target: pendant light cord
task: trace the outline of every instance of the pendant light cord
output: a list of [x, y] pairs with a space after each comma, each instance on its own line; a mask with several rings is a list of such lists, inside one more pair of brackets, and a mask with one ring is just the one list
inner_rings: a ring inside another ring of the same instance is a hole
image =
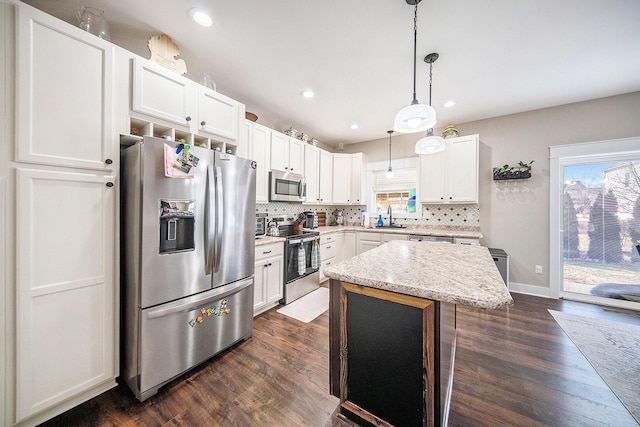
[[412, 104], [418, 104], [416, 93], [416, 77], [417, 45], [417, 19], [418, 1], [416, 1], [414, 9], [414, 48], [413, 57], [414, 55], [413, 61], [414, 65], [413, 72], [413, 97]]
[[388, 170], [391, 171], [391, 137], [393, 132], [394, 131], [390, 130], [386, 132], [389, 134], [389, 166]]
[[431, 106], [432, 88], [432, 70], [433, 62], [430, 62], [429, 79], [429, 106]]

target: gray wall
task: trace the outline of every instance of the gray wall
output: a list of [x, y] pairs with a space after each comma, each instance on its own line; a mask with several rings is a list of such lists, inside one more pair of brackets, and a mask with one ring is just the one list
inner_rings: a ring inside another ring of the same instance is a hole
[[[548, 296], [549, 286], [549, 146], [640, 136], [640, 92], [627, 94], [455, 125], [461, 135], [480, 134], [479, 206], [480, 227], [485, 239], [481, 241], [484, 246], [504, 249], [510, 256], [511, 280], [514, 290]], [[517, 191], [512, 191], [513, 183], [496, 182], [492, 181], [492, 168], [506, 164], [514, 165], [521, 161], [527, 162], [535, 160], [532, 170], [532, 178], [518, 183]], [[365, 152], [369, 157], [369, 162], [388, 159], [388, 138], [344, 146], [346, 152]], [[414, 157], [413, 146], [420, 135], [395, 134], [392, 139], [392, 158]], [[542, 265], [543, 275], [534, 274], [534, 265]], [[434, 131], [441, 132], [445, 124]]]

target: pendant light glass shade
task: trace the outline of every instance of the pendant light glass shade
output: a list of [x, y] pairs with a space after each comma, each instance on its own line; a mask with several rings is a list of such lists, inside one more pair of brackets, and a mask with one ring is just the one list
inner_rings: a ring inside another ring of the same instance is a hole
[[435, 110], [429, 105], [419, 103], [416, 97], [416, 58], [417, 36], [417, 13], [418, 3], [422, 0], [406, 0], [407, 4], [414, 5], [414, 31], [413, 62], [413, 98], [410, 105], [401, 109], [396, 115], [394, 121], [393, 130], [402, 133], [412, 133], [421, 132], [434, 127], [437, 123]]
[[446, 145], [445, 141], [442, 137], [433, 135], [433, 129], [428, 129], [426, 136], [417, 141], [415, 145], [415, 153], [420, 154], [432, 154], [440, 152], [445, 150]]
[[428, 105], [416, 103], [403, 108], [396, 115], [394, 121], [394, 131], [402, 133], [412, 133], [424, 131], [434, 127], [437, 123], [435, 109]]

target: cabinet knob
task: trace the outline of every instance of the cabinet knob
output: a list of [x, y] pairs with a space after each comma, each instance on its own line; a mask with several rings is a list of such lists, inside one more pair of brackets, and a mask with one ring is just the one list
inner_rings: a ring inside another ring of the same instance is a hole
[[286, 170], [288, 170], [288, 167], [283, 168]]
[[188, 116], [184, 119], [188, 122], [191, 121], [191, 117], [189, 116]]
[[105, 164], [109, 165], [113, 163], [113, 160], [111, 159], [106, 159], [105, 162]]
[[452, 197], [450, 195], [449, 199], [452, 200]]
[[114, 183], [113, 185], [113, 182], [108, 182], [107, 181], [106, 186], [110, 188], [113, 187]]
[[205, 120], [204, 122], [203, 120], [200, 124], [201, 126], [205, 126], [206, 124]]
[[439, 198], [442, 200], [445, 198], [441, 197]]
[[291, 168], [290, 171], [293, 171], [295, 169]]

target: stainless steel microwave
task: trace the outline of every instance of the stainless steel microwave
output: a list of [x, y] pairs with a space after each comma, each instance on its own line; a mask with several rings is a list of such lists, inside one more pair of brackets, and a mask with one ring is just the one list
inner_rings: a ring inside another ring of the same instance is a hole
[[274, 171], [270, 171], [269, 194], [270, 194], [269, 201], [276, 201], [304, 202], [306, 198], [306, 179], [301, 175], [288, 172]]

